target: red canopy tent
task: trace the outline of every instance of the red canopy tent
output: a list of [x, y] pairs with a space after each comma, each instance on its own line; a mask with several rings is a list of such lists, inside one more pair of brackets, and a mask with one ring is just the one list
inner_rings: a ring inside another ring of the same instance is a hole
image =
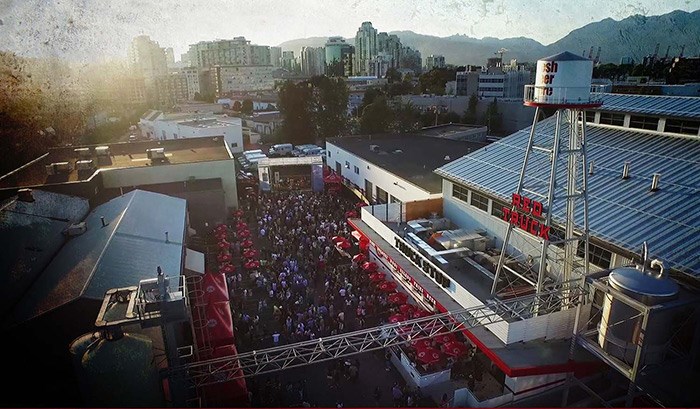
[[446, 355], [455, 356], [455, 357], [459, 356], [464, 355], [469, 352], [469, 347], [465, 345], [465, 344], [461, 342], [453, 341], [454, 342], [449, 342], [442, 345], [442, 350]]
[[205, 314], [207, 322], [207, 334], [212, 346], [216, 347], [234, 344], [234, 339], [233, 324], [229, 301], [216, 301], [208, 304], [205, 309]]
[[331, 239], [331, 241], [335, 244], [339, 243], [340, 242], [348, 240], [341, 236], [333, 236]]
[[369, 277], [370, 281], [378, 283], [379, 282], [383, 281], [385, 277], [385, 274], [380, 272], [376, 272], [369, 275]]
[[368, 258], [363, 254], [361, 253], [354, 256], [353, 255], [352, 261], [353, 261], [359, 264], [364, 262]]
[[[206, 407], [249, 407], [250, 405], [245, 378], [241, 377], [233, 379], [241, 369], [231, 369], [218, 372], [215, 376], [220, 382], [202, 387], [203, 395]], [[238, 353], [234, 345], [227, 345], [214, 349], [212, 354], [212, 358], [220, 358], [237, 355]]]
[[365, 252], [368, 250], [370, 241], [364, 237], [361, 237], [359, 241], [359, 247], [360, 251], [364, 253]]
[[396, 289], [397, 285], [395, 282], [384, 282], [379, 285], [379, 289], [384, 292], [388, 292], [386, 293], [392, 292]]
[[341, 249], [346, 250], [353, 246], [346, 240], [336, 243], [336, 247], [341, 248]]
[[207, 272], [203, 277], [202, 285], [203, 287], [203, 300], [206, 305], [214, 302], [229, 301], [228, 287], [224, 273], [217, 273]]
[[401, 304], [405, 303], [407, 301], [408, 297], [407, 295], [403, 293], [398, 292], [393, 294], [389, 295], [388, 300], [390, 303], [398, 305]]
[[411, 347], [415, 348], [416, 349], [424, 349], [432, 347], [432, 343], [430, 339], [422, 339], [420, 340], [415, 340], [410, 342]]
[[323, 179], [327, 189], [333, 191], [338, 191], [341, 189], [342, 183], [342, 177], [333, 172], [327, 176]]
[[419, 349], [416, 355], [417, 360], [425, 364], [432, 364], [440, 361], [443, 357], [442, 353], [438, 350], [433, 348], [422, 348], [424, 349]]
[[419, 310], [414, 311], [412, 315], [413, 318], [420, 318], [429, 316], [434, 314], [422, 309], [417, 309]]

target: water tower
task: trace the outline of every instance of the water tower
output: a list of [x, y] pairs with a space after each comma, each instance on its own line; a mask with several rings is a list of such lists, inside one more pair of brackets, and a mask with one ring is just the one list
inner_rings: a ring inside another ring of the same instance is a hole
[[[575, 271], [585, 275], [588, 271], [588, 221], [586, 139], [586, 116], [583, 110], [600, 107], [602, 103], [596, 92], [592, 93], [591, 84], [593, 61], [569, 52], [564, 52], [538, 60], [535, 84], [525, 86], [524, 105], [536, 108], [525, 151], [516, 190], [512, 193], [510, 209], [504, 208], [505, 218], [509, 221], [491, 292], [496, 293], [505, 286], [513, 286], [512, 281], [520, 279], [535, 287], [537, 293], [542, 293], [551, 283], [566, 282], [578, 277], [574, 275]], [[527, 276], [510, 267], [513, 257], [528, 258], [519, 264], [528, 269]], [[537, 124], [543, 109], [555, 110], [554, 119]], [[583, 263], [575, 260], [579, 243], [586, 248]], [[549, 244], [556, 244], [563, 248], [563, 254], [557, 249], [557, 257], [548, 253]], [[514, 240], [513, 228], [521, 230], [518, 240]], [[557, 211], [556, 227], [552, 225], [554, 209]]]

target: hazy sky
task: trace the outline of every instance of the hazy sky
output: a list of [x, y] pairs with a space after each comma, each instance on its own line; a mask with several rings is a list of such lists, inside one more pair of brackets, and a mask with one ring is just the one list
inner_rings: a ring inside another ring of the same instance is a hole
[[244, 36], [255, 44], [276, 45], [284, 41], [303, 37], [340, 35], [353, 37], [362, 21], [370, 21], [381, 31], [410, 30], [418, 33], [440, 36], [463, 34], [478, 38], [488, 36], [501, 38], [526, 36], [548, 45], [574, 29], [608, 17], [619, 20], [634, 14], [657, 15], [678, 9], [689, 11], [700, 9], [700, 0], [587, 0], [581, 1], [559, 0], [306, 0], [29, 0], [0, 0], [0, 49], [15, 51], [25, 55], [56, 56], [85, 61], [126, 55], [127, 44], [136, 35], [147, 34], [164, 46], [175, 48], [176, 59], [187, 50], [187, 45], [202, 40]]

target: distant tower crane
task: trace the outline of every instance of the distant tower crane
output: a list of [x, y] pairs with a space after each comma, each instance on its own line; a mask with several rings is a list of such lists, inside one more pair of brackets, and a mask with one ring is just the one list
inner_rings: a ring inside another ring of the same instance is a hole
[[594, 61], [594, 65], [597, 65], [599, 63], [600, 59], [601, 48], [599, 45]]

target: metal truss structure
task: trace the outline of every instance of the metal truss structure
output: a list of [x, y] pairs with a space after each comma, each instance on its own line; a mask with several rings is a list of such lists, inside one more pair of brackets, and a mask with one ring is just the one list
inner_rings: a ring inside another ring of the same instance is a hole
[[425, 339], [441, 333], [462, 331], [507, 320], [528, 318], [538, 313], [559, 311], [563, 308], [570, 308], [585, 300], [585, 291], [578, 280], [558, 284], [556, 288], [540, 294], [515, 298], [505, 301], [491, 301], [485, 305], [463, 309], [352, 332], [271, 348], [243, 353], [233, 356], [212, 359], [172, 368], [169, 372], [170, 378], [187, 379], [192, 387], [200, 387], [241, 378], [254, 376], [312, 364], [399, 345], [415, 340]]

